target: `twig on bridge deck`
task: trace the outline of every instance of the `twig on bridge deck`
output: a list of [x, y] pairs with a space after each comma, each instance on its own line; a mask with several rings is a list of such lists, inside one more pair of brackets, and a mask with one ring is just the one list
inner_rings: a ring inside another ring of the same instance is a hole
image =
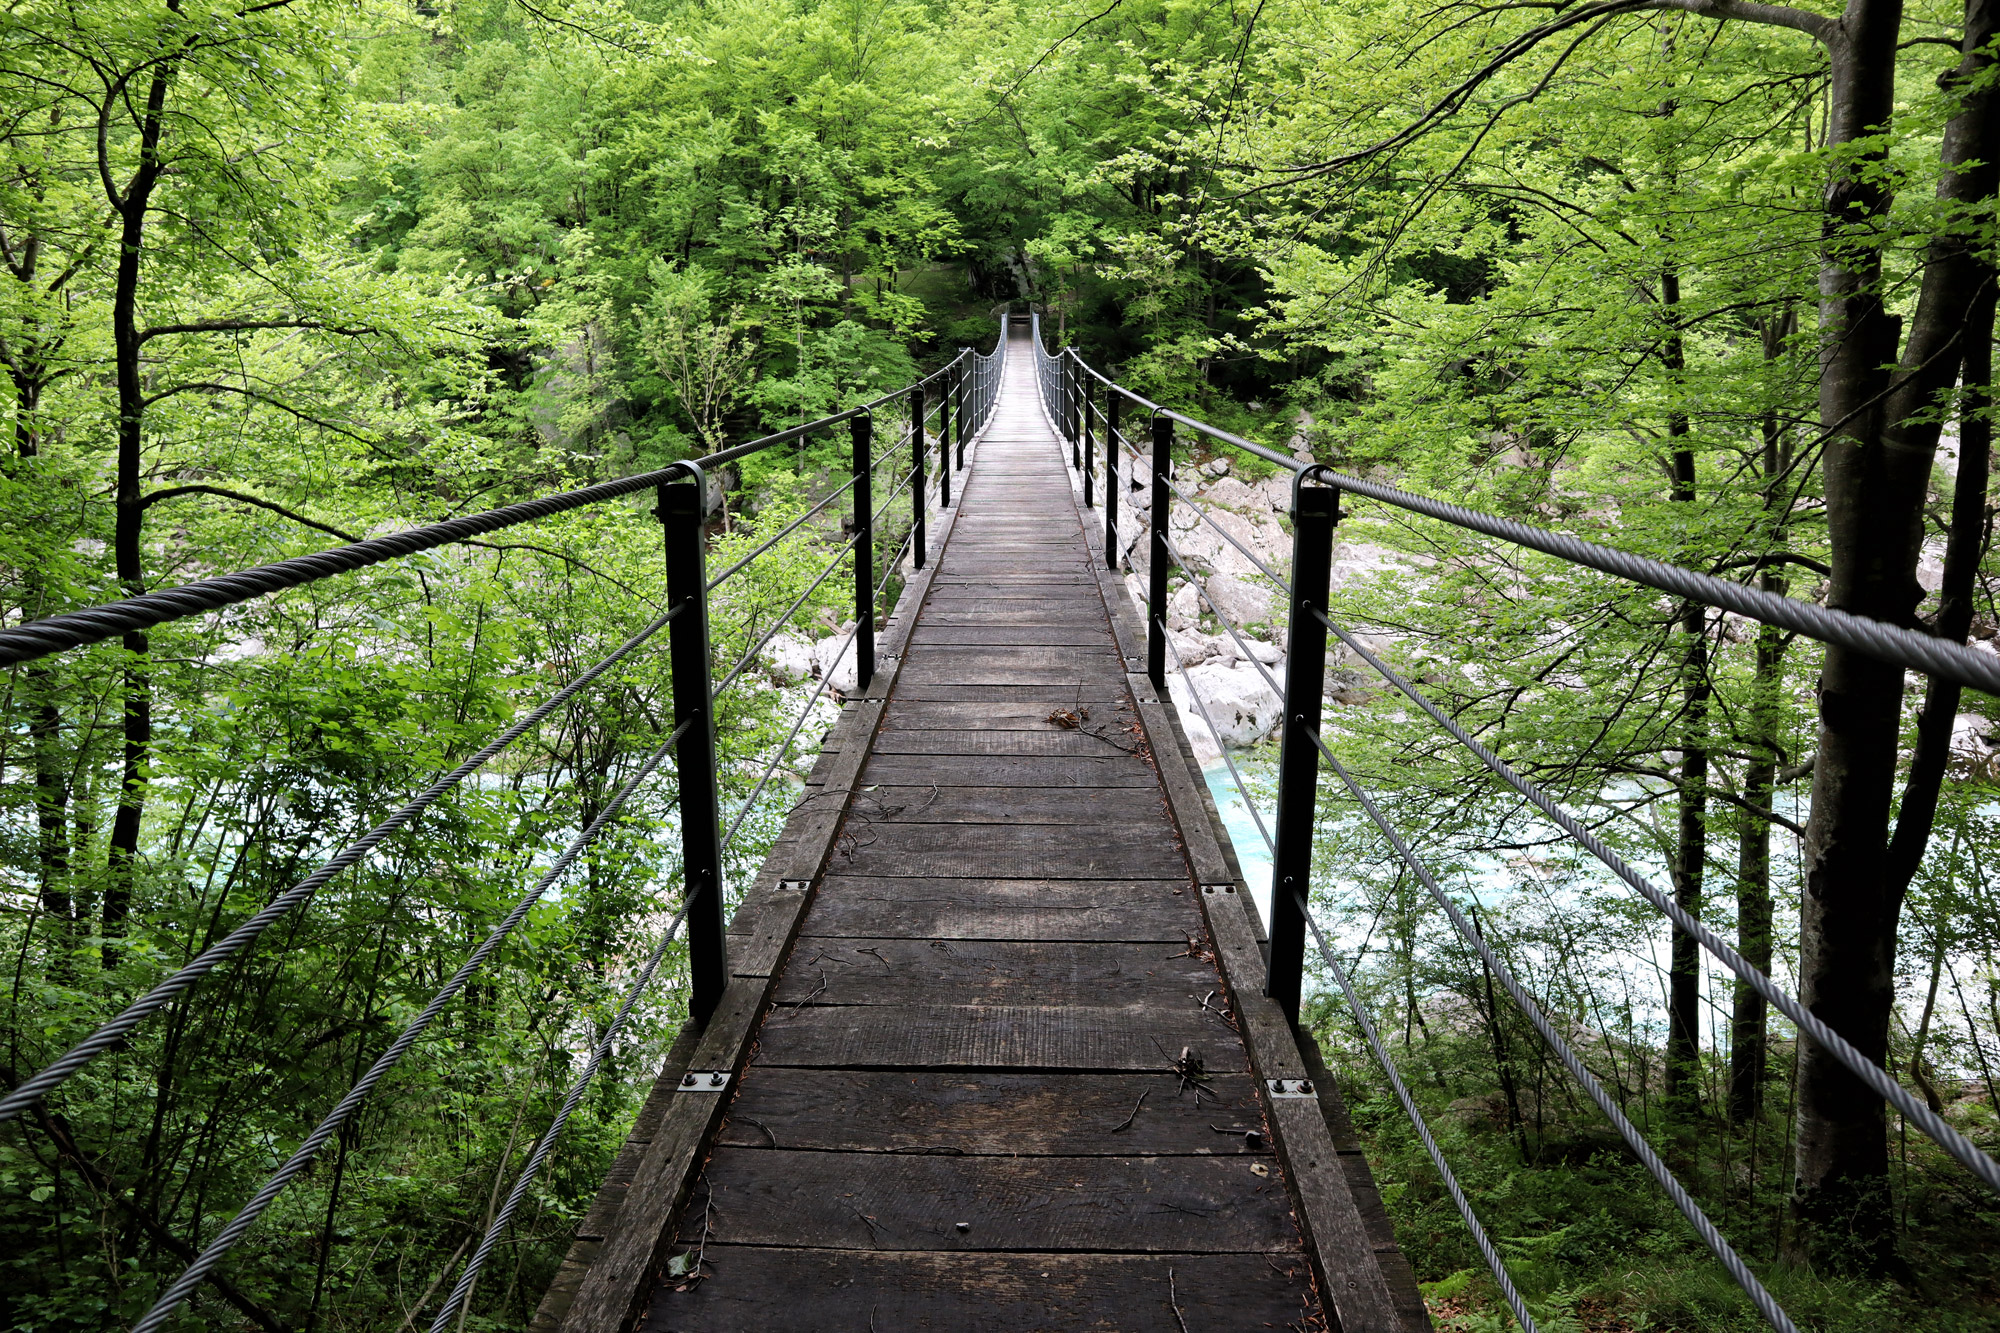
[[1182, 1333], [1189, 1333], [1188, 1327], [1178, 1304], [1174, 1268], [1169, 1266], [1169, 1288], [1170, 1306]]
[[1150, 1092], [1150, 1087], [1142, 1092], [1131, 1112], [1125, 1120], [1109, 1129], [1108, 1133], [1118, 1133], [1128, 1128], [1134, 1123], [1137, 1113]]

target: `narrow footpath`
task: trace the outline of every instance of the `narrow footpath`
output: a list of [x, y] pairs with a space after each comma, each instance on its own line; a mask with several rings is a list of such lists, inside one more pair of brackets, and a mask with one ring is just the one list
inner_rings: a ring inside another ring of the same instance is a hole
[[667, 1276], [648, 1301], [647, 1331], [1140, 1329], [1168, 1333], [1324, 1327], [1280, 1167], [1204, 926], [1197, 886], [1146, 743], [1058, 440], [1039, 407], [1026, 337], [1015, 335], [1001, 401], [978, 448], [848, 813], [724, 1125], [680, 1224], [679, 1241], [703, 1259], [699, 1281]]

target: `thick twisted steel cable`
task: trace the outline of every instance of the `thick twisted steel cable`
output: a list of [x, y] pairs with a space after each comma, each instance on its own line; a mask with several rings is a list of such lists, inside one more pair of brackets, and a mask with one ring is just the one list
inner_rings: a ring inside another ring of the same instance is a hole
[[628, 990], [620, 1006], [591, 1052], [586, 1067], [572, 1085], [548, 1129], [544, 1132], [430, 1327], [430, 1333], [444, 1333], [460, 1304], [466, 1301], [500, 1236], [504, 1234], [530, 1186], [553, 1151], [554, 1145], [643, 992], [648, 988], [668, 948], [684, 919], [687, 905], [683, 902], [656, 948]]
[[252, 1226], [289, 1183], [309, 1166], [318, 1151], [340, 1131], [378, 1084], [417, 1041], [547, 891], [622, 808], [629, 797], [664, 760], [691, 721], [679, 724], [580, 834], [561, 853], [528, 893], [524, 894], [423, 1009], [287, 1159], [133, 1327], [132, 1333], [154, 1333], [165, 1326], [178, 1308]]
[[[425, 526], [98, 606], [64, 613], [0, 631], [0, 665], [27, 661], [107, 638], [247, 601], [267, 594], [516, 525], [633, 494], [688, 473], [687, 465], [676, 463], [657, 470]], [[860, 415], [858, 408], [796, 427], [695, 460], [695, 466], [706, 470]]]
[[307, 901], [338, 874], [367, 855], [387, 837], [413, 820], [446, 792], [473, 773], [668, 624], [680, 611], [676, 608], [659, 617], [457, 766], [302, 880], [277, 897], [225, 937], [176, 970], [55, 1061], [19, 1085], [0, 1102], [0, 1124], [16, 1117], [100, 1054], [118, 1044], [146, 1018], [184, 992], [219, 965], [249, 947], [271, 924]]
[[1541, 788], [1491, 752], [1372, 651], [1322, 612], [1314, 616], [1392, 685], [1412, 701], [1510, 787], [1530, 801], [1575, 842], [1583, 847], [1799, 1028], [1802, 1033], [1831, 1053], [1853, 1074], [1989, 1186], [2000, 1191], [2000, 1163], [1984, 1153], [1765, 974], [1742, 957], [1708, 927], [1638, 873]]
[[711, 700], [720, 694], [755, 661], [759, 652], [788, 625], [791, 617], [841, 565], [848, 553], [854, 549], [865, 534], [858, 531], [839, 549], [814, 580], [782, 614], [774, 620], [772, 627], [759, 642], [748, 650], [721, 680], [710, 689]]
[[1268, 849], [1275, 851], [1275, 844], [1261, 814], [1232, 758], [1194, 681], [1189, 675], [1177, 648], [1163, 622], [1155, 622], [1161, 624], [1163, 638], [1186, 687], [1226, 764], [1239, 793]]
[[1304, 895], [1295, 895], [1300, 911], [1315, 940], [1322, 959], [1336, 981], [1357, 1024], [1389, 1082], [1503, 1294], [1505, 1300], [1526, 1333], [1538, 1333], [1537, 1325], [1513, 1282], [1504, 1261], [1475, 1214], [1465, 1194], [1378, 1035], [1375, 1025], [1311, 912]]
[[758, 556], [766, 552], [832, 503], [855, 485], [856, 479], [851, 477], [768, 540], [762, 543], [706, 584], [705, 591], [711, 593], [728, 579], [747, 567]]
[[1550, 531], [1421, 496], [1314, 465], [1311, 471], [1334, 486], [1432, 518], [1549, 554], [1563, 560], [1798, 633], [1821, 642], [1849, 648], [1888, 663], [1948, 679], [2000, 696], [2000, 659], [1953, 642], [1847, 612], [1816, 605]]
[[1571, 1075], [1608, 1118], [1629, 1147], [1763, 1317], [1779, 1333], [1797, 1333], [1795, 1325], [1722, 1235], [1551, 1023], [1510, 970], [1437, 883], [1374, 801], [1338, 760], [1317, 733], [1307, 733], [1317, 748], [1465, 941], [1471, 945]]
[[1821, 642], [1850, 648], [1889, 663], [1943, 677], [2000, 696], [2000, 659], [1962, 645], [1866, 617], [1813, 604], [1409, 492], [1315, 464], [1303, 463], [1236, 435], [1156, 405], [1111, 382], [1079, 359], [1079, 365], [1100, 381], [1166, 417], [1296, 472], [1308, 473], [1336, 487], [1440, 521], [1526, 547], [1636, 583], [1794, 631]]

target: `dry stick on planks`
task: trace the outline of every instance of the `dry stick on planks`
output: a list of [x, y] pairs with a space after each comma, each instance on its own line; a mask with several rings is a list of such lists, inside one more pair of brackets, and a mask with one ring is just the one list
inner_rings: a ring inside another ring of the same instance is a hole
[[1188, 1327], [1178, 1305], [1175, 1281], [1175, 1269], [1170, 1265], [1169, 1270], [1169, 1288], [1170, 1306], [1182, 1333], [1189, 1333]]
[[1137, 1111], [1142, 1107], [1143, 1103], [1150, 1092], [1150, 1088], [1146, 1088], [1140, 1095], [1132, 1111], [1124, 1121], [1110, 1128], [1108, 1133], [1118, 1133], [1130, 1127], [1135, 1122]]

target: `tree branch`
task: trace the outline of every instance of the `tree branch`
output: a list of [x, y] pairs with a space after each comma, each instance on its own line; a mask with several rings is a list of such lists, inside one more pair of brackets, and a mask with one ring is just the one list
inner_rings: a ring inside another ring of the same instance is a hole
[[143, 343], [157, 336], [220, 332], [283, 329], [312, 329], [332, 332], [347, 336], [358, 336], [378, 331], [370, 326], [347, 327], [308, 319], [257, 320], [240, 319], [236, 320], [204, 320], [154, 326], [139, 332], [138, 341]]
[[351, 544], [363, 539], [333, 526], [310, 519], [276, 503], [256, 497], [205, 484], [188, 484], [153, 492], [140, 500], [139, 507], [142, 511], [161, 501], [189, 494], [207, 494], [269, 510], [304, 526], [324, 532]]

